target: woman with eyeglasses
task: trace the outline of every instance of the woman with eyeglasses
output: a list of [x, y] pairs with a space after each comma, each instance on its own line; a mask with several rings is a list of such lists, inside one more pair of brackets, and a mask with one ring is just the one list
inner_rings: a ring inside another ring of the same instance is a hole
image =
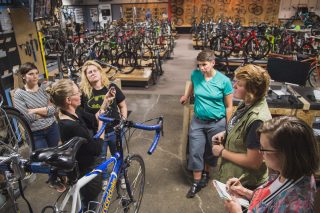
[[212, 136], [225, 129], [226, 121], [228, 121], [232, 112], [232, 85], [229, 78], [228, 78], [220, 72], [214, 69], [215, 61], [214, 52], [205, 50], [199, 53], [197, 57], [198, 69], [194, 70], [191, 75], [191, 83], [187, 91], [187, 93], [180, 98], [180, 103], [184, 105], [193, 93], [195, 98], [194, 107], [194, 114], [190, 124], [189, 137], [189, 150], [188, 169], [193, 171], [193, 182], [186, 196], [188, 198], [193, 198], [197, 192], [207, 185], [209, 178], [209, 171], [211, 166], [216, 166], [217, 158], [211, 155], [211, 140]]
[[299, 118], [287, 116], [280, 116], [266, 122], [259, 128], [257, 132], [260, 137], [261, 146], [260, 151], [267, 166], [273, 170], [278, 172], [278, 176], [252, 191], [242, 186], [236, 177], [227, 181], [227, 185], [229, 192], [233, 195], [233, 199], [224, 203], [229, 213], [238, 213], [242, 212], [241, 206], [234, 200], [235, 197], [243, 197], [251, 201], [248, 210], [249, 213], [254, 212], [271, 212], [275, 213], [282, 212], [304, 213], [309, 212], [317, 212], [314, 208], [314, 200], [316, 192], [316, 185], [314, 177], [315, 172], [319, 169], [319, 149], [312, 128]]
[[[81, 104], [81, 92], [77, 85], [72, 81], [68, 79], [63, 79], [54, 83], [47, 88], [47, 92], [50, 94], [51, 100], [55, 105], [59, 107], [59, 121], [58, 119], [62, 142], [65, 142], [76, 136], [82, 137], [87, 139], [88, 143], [82, 144], [76, 155], [76, 158], [78, 162], [79, 172], [81, 177], [92, 170], [99, 164], [100, 160], [99, 156], [101, 152], [101, 148], [103, 143], [103, 139], [104, 135], [102, 135], [100, 140], [93, 139], [97, 126], [101, 128], [102, 122], [97, 119], [95, 115], [84, 112], [82, 108], [78, 108]], [[102, 177], [99, 175], [92, 181], [82, 188], [80, 192], [82, 195], [84, 206], [87, 206], [88, 202], [96, 199], [101, 190], [102, 182]], [[103, 114], [105, 109], [114, 98], [115, 94], [109, 91], [106, 96], [99, 111]]]
[[48, 85], [47, 81], [41, 84], [39, 82], [39, 71], [34, 63], [26, 62], [28, 63], [22, 64], [18, 72], [21, 75], [24, 86], [16, 90], [14, 96], [14, 104], [17, 109], [24, 115], [28, 122], [32, 131], [32, 134], [34, 143], [32, 148], [34, 150], [42, 148], [53, 147], [57, 146], [60, 140], [60, 136], [58, 126], [56, 122], [55, 115], [56, 110], [54, 106], [50, 103], [48, 94], [44, 91]]
[[221, 164], [219, 174], [219, 180], [224, 183], [230, 178], [242, 176], [242, 184], [251, 189], [255, 188], [268, 180], [268, 173], [267, 168], [263, 160], [262, 155], [259, 151], [260, 145], [259, 139], [256, 134], [257, 128], [265, 121], [271, 119], [271, 115], [265, 97], [269, 87], [270, 78], [266, 70], [256, 65], [249, 64], [239, 68], [235, 72], [234, 84], [233, 85], [234, 92], [233, 94], [234, 98], [242, 100], [239, 104], [236, 111], [233, 113], [231, 118], [227, 125], [226, 131], [220, 132], [212, 137], [213, 146], [212, 151], [215, 156], [221, 157]]

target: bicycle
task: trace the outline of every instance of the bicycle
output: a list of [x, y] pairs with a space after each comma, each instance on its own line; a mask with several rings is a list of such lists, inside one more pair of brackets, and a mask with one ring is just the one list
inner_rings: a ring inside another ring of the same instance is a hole
[[[113, 123], [116, 137], [117, 152], [110, 158], [106, 160], [99, 165], [92, 171], [79, 179], [78, 178], [77, 164], [75, 157], [77, 150], [86, 140], [76, 137], [56, 148], [39, 149], [32, 154], [29, 160], [24, 159], [15, 151], [6, 156], [0, 156], [0, 171], [4, 171], [6, 174], [11, 173], [6, 180], [11, 184], [18, 179], [23, 181], [25, 172], [34, 173], [40, 173], [49, 174], [57, 179], [63, 176], [67, 176], [70, 188], [59, 197], [53, 206], [48, 206], [42, 209], [42, 213], [52, 210], [49, 212], [66, 212], [68, 201], [72, 196], [71, 213], [80, 212], [84, 211], [84, 206], [82, 206], [79, 190], [103, 171], [107, 171], [108, 165], [113, 164], [107, 186], [98, 202], [93, 201], [88, 204], [88, 208], [85, 212], [107, 212], [111, 209], [111, 212], [138, 212], [140, 207], [144, 189], [145, 177], [145, 171], [144, 162], [141, 156], [136, 154], [129, 154], [124, 158], [121, 133], [124, 128], [128, 129], [133, 128], [147, 130], [156, 132], [153, 142], [148, 150], [148, 154], [152, 154], [156, 148], [160, 137], [160, 133], [163, 133], [163, 117], [147, 120], [149, 121], [157, 119], [158, 121], [156, 125], [147, 125], [143, 123], [136, 123], [122, 119], [118, 120], [109, 118], [105, 115], [100, 115], [99, 119], [103, 121], [103, 125], [94, 137], [98, 139], [104, 131], [108, 123]], [[121, 185], [121, 179], [124, 179], [125, 184]], [[64, 195], [63, 202], [58, 201]], [[113, 196], [116, 189], [117, 196]], [[18, 177], [9, 179], [15, 175]], [[8, 146], [0, 141], [5, 147]], [[29, 210], [33, 211], [30, 205]], [[12, 172], [17, 170], [17, 173]]]
[[[0, 141], [10, 146], [12, 150], [19, 153], [21, 155], [26, 158], [30, 156], [31, 153], [34, 148], [34, 143], [33, 138], [30, 127], [28, 123], [23, 114], [16, 109], [12, 107], [3, 105], [3, 98], [0, 94]], [[0, 149], [0, 157], [1, 155], [1, 147]]]
[[[31, 154], [33, 148], [33, 139], [32, 135], [31, 130], [26, 120], [22, 114], [17, 110], [11, 107], [3, 105], [3, 99], [0, 94], [0, 156], [4, 156], [11, 152], [15, 152], [20, 156], [24, 158], [29, 158]], [[7, 198], [15, 198], [18, 196], [13, 186], [14, 183], [10, 184], [6, 182], [1, 181], [0, 188], [0, 194], [3, 194], [7, 200], [2, 207], [0, 204], [0, 212], [5, 203], [12, 201]], [[0, 179], [7, 177], [11, 175], [0, 170]]]
[[311, 87], [312, 86], [314, 88], [320, 88], [320, 63], [319, 56], [315, 56], [308, 59], [303, 60], [302, 62], [310, 62], [310, 68], [308, 76], [308, 81]]
[[[210, 43], [210, 47], [214, 52], [217, 57], [221, 57], [222, 56], [226, 57], [230, 56], [234, 52], [238, 52], [244, 48], [246, 55], [250, 55], [254, 59], [260, 59], [266, 56], [269, 52], [271, 48], [269, 40], [265, 36], [261, 36], [254, 30], [231, 30], [228, 35], [220, 35], [211, 39]], [[257, 26], [258, 29], [261, 26]]]

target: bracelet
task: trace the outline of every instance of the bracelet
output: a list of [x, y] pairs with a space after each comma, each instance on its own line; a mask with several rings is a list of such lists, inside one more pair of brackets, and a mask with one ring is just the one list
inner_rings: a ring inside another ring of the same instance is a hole
[[221, 149], [221, 151], [219, 153], [219, 157], [222, 157], [222, 152], [223, 152], [225, 148]]

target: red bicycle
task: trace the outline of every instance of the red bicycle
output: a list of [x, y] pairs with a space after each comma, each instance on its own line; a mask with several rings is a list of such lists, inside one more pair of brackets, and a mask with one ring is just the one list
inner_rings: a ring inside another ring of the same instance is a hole
[[257, 32], [254, 30], [231, 30], [228, 35], [221, 35], [213, 38], [210, 42], [210, 47], [214, 52], [217, 57], [226, 57], [230, 56], [233, 52], [237, 53], [241, 50], [244, 50], [246, 54], [251, 56], [254, 59], [260, 59], [266, 56], [269, 52], [271, 48], [270, 42], [265, 36], [257, 35]]

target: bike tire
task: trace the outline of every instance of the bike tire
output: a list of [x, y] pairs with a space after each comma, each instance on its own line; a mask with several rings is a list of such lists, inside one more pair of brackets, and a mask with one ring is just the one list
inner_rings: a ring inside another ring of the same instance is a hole
[[122, 212], [131, 213], [135, 213], [139, 212], [140, 205], [143, 197], [145, 182], [145, 166], [142, 156], [134, 154], [127, 156], [125, 160], [123, 170], [119, 173], [123, 172], [123, 176], [125, 181], [125, 188], [121, 188], [121, 175], [118, 179], [117, 185], [117, 189], [113, 197], [108, 211], [113, 213]]
[[122, 69], [121, 73], [125, 74], [129, 74], [133, 72], [137, 65], [137, 58], [135, 54], [131, 52], [125, 51], [126, 52], [122, 52], [117, 58], [117, 63], [116, 65], [121, 71]]
[[257, 36], [255, 40], [255, 38], [251, 38], [247, 43], [245, 47], [246, 54], [251, 56], [252, 58], [257, 60], [258, 59], [264, 58], [269, 52], [271, 48], [271, 46], [270, 42], [266, 37], [262, 36]]
[[232, 53], [234, 49], [234, 44], [233, 40], [229, 36], [221, 35], [211, 39], [210, 44], [210, 49], [213, 50], [214, 53], [216, 57], [229, 57]]
[[315, 66], [311, 68], [308, 75], [308, 81], [311, 87], [312, 86], [314, 88], [320, 88], [320, 78], [319, 73], [320, 75], [319, 71], [318, 71], [316, 66]]
[[[29, 125], [27, 121], [22, 114], [18, 111], [12, 108], [6, 108], [4, 109], [7, 115], [8, 121], [13, 131], [8, 131], [9, 129], [7, 130], [7, 134], [6, 136], [8, 144], [12, 148], [18, 153], [20, 154], [23, 159], [29, 159], [31, 154], [34, 149], [34, 143], [32, 133]], [[14, 135], [11, 134], [14, 133]]]

